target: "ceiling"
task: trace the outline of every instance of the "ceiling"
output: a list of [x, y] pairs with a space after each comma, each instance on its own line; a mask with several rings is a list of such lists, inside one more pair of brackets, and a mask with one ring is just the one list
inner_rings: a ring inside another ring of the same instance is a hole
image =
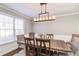
[[[40, 4], [38, 3], [5, 3], [6, 7], [7, 5], [8, 7], [20, 12], [24, 14], [29, 16], [34, 17], [38, 16], [38, 13], [40, 13]], [[47, 11], [49, 11], [51, 16], [52, 15], [55, 14], [53, 15], [57, 14], [66, 13], [77, 10], [78, 4], [76, 3], [48, 3], [47, 6]]]

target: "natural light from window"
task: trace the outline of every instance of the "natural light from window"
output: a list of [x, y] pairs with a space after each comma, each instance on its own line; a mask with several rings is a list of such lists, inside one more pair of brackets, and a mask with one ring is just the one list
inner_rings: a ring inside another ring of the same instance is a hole
[[14, 18], [10, 16], [7, 16], [3, 14], [0, 14], [0, 44], [9, 42], [15, 40], [15, 36], [17, 35], [24, 34], [24, 23], [23, 19], [18, 18]]

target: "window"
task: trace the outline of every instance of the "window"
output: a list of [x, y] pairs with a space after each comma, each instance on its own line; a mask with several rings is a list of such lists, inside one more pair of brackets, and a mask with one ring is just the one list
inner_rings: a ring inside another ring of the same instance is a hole
[[14, 18], [3, 15], [0, 14], [0, 40], [5, 41], [10, 41], [14, 39], [13, 30], [13, 19]]
[[17, 19], [16, 17], [15, 22], [15, 27], [16, 35], [20, 34], [24, 34], [24, 21], [21, 19]]
[[1, 14], [0, 15], [0, 44], [1, 44], [13, 41], [15, 40], [15, 35], [20, 34], [24, 34], [24, 23], [23, 19], [19, 19], [17, 18], [15, 19], [12, 17]]

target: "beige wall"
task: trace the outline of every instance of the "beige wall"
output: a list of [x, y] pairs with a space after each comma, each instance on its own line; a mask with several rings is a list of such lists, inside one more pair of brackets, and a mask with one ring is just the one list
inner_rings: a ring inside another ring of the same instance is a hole
[[[56, 17], [58, 18], [54, 21], [40, 22], [35, 22], [34, 24], [33, 31], [37, 33], [46, 33], [44, 34], [49, 33], [51, 33], [56, 34], [54, 35], [58, 37], [57, 40], [59, 37], [63, 37], [64, 39], [65, 35], [67, 37], [72, 35], [73, 34], [79, 34], [79, 15], [78, 14], [76, 15], [71, 15], [59, 17]], [[68, 40], [71, 38], [67, 39]], [[63, 38], [59, 38], [61, 39]], [[55, 37], [55, 38], [56, 38], [57, 37]]]
[[26, 33], [32, 32], [33, 25], [32, 20], [28, 20], [30, 19], [26, 20], [25, 20], [24, 24], [25, 32], [23, 33], [28, 34]]

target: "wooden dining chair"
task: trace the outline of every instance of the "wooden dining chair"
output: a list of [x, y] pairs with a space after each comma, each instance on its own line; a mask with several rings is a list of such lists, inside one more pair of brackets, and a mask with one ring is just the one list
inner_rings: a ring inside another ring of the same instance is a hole
[[26, 55], [29, 56], [35, 56], [36, 55], [35, 48], [35, 42], [33, 38], [24, 38], [25, 40], [25, 45]]
[[48, 39], [44, 39], [44, 40], [40, 38], [38, 39], [36, 39], [37, 51], [37, 55], [40, 56], [38, 55], [42, 56], [46, 56], [50, 55], [50, 40]]
[[72, 49], [74, 54], [78, 53], [76, 52], [79, 51], [79, 34], [72, 34], [71, 46]]
[[47, 35], [47, 39], [53, 39], [54, 35], [52, 34], [47, 34], [46, 37]]
[[35, 33], [34, 32], [30, 32], [29, 35], [30, 38], [34, 38], [35, 37]]
[[25, 42], [24, 39], [24, 35], [17, 35], [17, 40], [18, 48], [22, 48], [22, 44], [23, 46]]
[[72, 53], [68, 54], [71, 55], [76, 55], [79, 50], [79, 34], [72, 34], [72, 37], [71, 42], [67, 42], [72, 50]]
[[39, 37], [43, 39], [45, 38], [45, 35], [43, 34], [39, 34]]

